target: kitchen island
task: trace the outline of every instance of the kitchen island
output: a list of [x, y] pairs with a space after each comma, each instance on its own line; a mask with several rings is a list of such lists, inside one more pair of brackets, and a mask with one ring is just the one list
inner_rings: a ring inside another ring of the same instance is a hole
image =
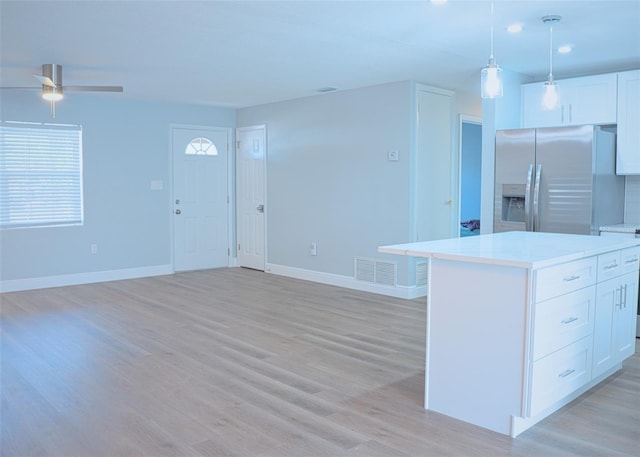
[[514, 437], [622, 368], [622, 361], [635, 352], [635, 309], [637, 301], [640, 258], [640, 240], [613, 237], [523, 232], [508, 232], [479, 236], [384, 246], [378, 252], [428, 258], [425, 381], [425, 408]]

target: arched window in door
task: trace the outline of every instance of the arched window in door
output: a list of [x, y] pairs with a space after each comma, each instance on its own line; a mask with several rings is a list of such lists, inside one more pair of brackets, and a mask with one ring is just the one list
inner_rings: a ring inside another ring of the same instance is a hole
[[185, 155], [201, 155], [214, 156], [218, 155], [218, 151], [216, 147], [211, 140], [203, 137], [199, 137], [193, 139], [187, 146], [185, 150]]

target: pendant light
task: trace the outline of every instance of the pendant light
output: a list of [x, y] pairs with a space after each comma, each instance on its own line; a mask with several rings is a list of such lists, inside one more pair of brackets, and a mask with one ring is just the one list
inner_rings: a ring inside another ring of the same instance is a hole
[[491, 0], [491, 16], [490, 39], [490, 56], [488, 61], [488, 65], [483, 68], [481, 72], [481, 97], [491, 99], [501, 97], [503, 94], [503, 84], [501, 76], [502, 69], [495, 63], [493, 51], [494, 43], [494, 2]]
[[551, 15], [549, 16], [544, 16], [542, 20], [544, 24], [549, 25], [550, 40], [549, 49], [549, 63], [550, 67], [548, 79], [544, 86], [545, 90], [542, 100], [542, 109], [548, 111], [557, 109], [560, 105], [560, 96], [558, 87], [553, 78], [553, 25], [558, 23], [562, 17], [555, 15]]

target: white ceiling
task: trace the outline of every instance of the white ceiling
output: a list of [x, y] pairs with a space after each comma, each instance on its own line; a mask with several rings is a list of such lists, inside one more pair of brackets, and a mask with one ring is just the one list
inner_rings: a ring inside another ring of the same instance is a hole
[[[1, 0], [0, 5], [0, 76], [2, 86], [38, 86], [30, 74], [39, 73], [41, 63], [63, 64], [65, 85], [124, 85], [124, 94], [107, 96], [243, 107], [317, 94], [317, 89], [330, 86], [341, 90], [401, 80], [413, 80], [448, 89], [474, 91], [479, 88], [479, 72], [489, 57], [490, 0], [451, 0], [443, 6], [435, 6], [427, 0], [413, 1], [310, 1], [300, 0], [278, 1], [109, 1], [99, 0], [67, 1], [51, 0], [42, 2]], [[549, 70], [549, 31], [540, 18], [553, 13], [563, 17], [554, 30], [554, 44], [571, 43], [576, 47], [571, 54], [554, 56], [554, 74], [557, 78], [636, 68], [640, 68], [640, 0], [566, 1], [495, 0], [495, 57], [500, 67], [543, 81]], [[506, 33], [505, 26], [517, 20], [525, 24], [519, 36]]]

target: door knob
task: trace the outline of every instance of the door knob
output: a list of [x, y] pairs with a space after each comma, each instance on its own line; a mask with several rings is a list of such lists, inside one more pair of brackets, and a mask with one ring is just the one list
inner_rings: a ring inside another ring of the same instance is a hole
[[264, 206], [265, 205], [261, 204], [259, 205], [258, 205], [256, 209], [257, 209], [258, 212], [263, 213], [264, 213]]
[[179, 215], [181, 214], [181, 210], [180, 209], [176, 209], [175, 212], [175, 214]]

